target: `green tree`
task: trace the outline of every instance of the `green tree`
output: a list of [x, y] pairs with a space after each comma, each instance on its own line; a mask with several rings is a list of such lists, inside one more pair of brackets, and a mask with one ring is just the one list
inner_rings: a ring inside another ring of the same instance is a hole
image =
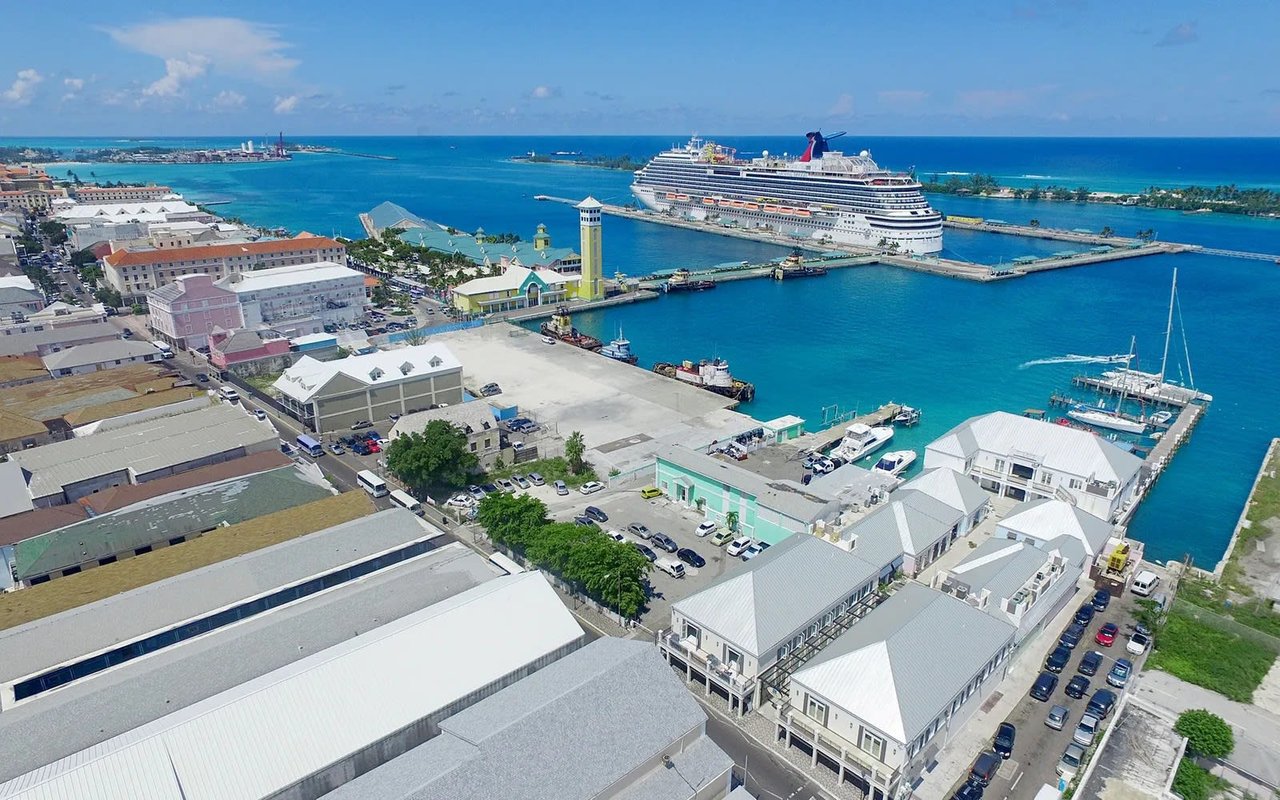
[[1204, 709], [1192, 709], [1183, 712], [1178, 718], [1174, 728], [1176, 732], [1188, 739], [1188, 748], [1196, 755], [1217, 759], [1225, 758], [1234, 748], [1234, 735], [1230, 726], [1220, 717]]
[[472, 471], [479, 465], [476, 455], [469, 450], [466, 434], [451, 424], [442, 420], [431, 420], [423, 431], [396, 438], [387, 449], [387, 467], [397, 476], [415, 489], [423, 490], [437, 486], [455, 487], [464, 485]]
[[1205, 769], [1188, 758], [1183, 758], [1180, 762], [1171, 788], [1174, 793], [1186, 800], [1209, 800], [1210, 797], [1226, 787], [1225, 781], [1212, 775]]
[[390, 304], [391, 300], [391, 295], [386, 285], [385, 279], [380, 279], [377, 285], [373, 288], [371, 298], [374, 305], [384, 307]]
[[97, 259], [90, 250], [85, 249], [73, 251], [70, 257], [70, 262], [73, 267], [79, 269], [96, 263]]
[[51, 243], [55, 245], [60, 245], [66, 242], [68, 238], [65, 226], [62, 222], [55, 220], [47, 220], [39, 223], [39, 229], [42, 234], [50, 239]]
[[732, 532], [737, 532], [739, 521], [739, 513], [736, 511], [728, 511], [725, 516], [725, 524], [727, 529]]
[[105, 287], [103, 287], [96, 290], [94, 294], [95, 299], [106, 306], [113, 308], [119, 308], [124, 304], [121, 295], [118, 291]]
[[1081, 186], [1074, 191], [1074, 198], [1076, 202], [1087, 202], [1089, 198], [1090, 192], [1087, 187]]
[[546, 506], [539, 499], [526, 495], [515, 495], [504, 493], [494, 493], [484, 497], [477, 506], [476, 521], [486, 530], [492, 541], [520, 552], [525, 551], [537, 532], [548, 523]]
[[1032, 228], [1039, 228], [1041, 223], [1038, 219], [1034, 218], [1029, 221], [1028, 226]]
[[573, 431], [566, 440], [565, 445], [565, 456], [567, 460], [571, 471], [575, 473], [581, 472], [585, 465], [584, 459], [585, 449], [585, 444], [583, 436], [580, 431]]
[[147, 307], [143, 305], [139, 304], [134, 304], [131, 309], [132, 314], [141, 316], [147, 314]]
[[1114, 235], [1114, 231], [1112, 227], [1108, 226], [1104, 226], [1100, 231], [1100, 235], [1105, 238], [1110, 237]]

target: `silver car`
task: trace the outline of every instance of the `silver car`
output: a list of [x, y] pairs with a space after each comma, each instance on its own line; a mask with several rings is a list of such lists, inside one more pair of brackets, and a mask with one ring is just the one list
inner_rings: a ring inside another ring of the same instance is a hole
[[1073, 735], [1073, 741], [1078, 744], [1084, 747], [1089, 747], [1093, 742], [1098, 730], [1099, 722], [1098, 718], [1092, 715], [1085, 715], [1081, 719]]
[[1084, 762], [1085, 748], [1078, 744], [1073, 743], [1068, 745], [1056, 768], [1057, 774], [1069, 782], [1075, 777]]
[[1054, 705], [1051, 708], [1045, 720], [1045, 725], [1056, 730], [1063, 730], [1070, 715], [1070, 710], [1066, 707], [1059, 705]]

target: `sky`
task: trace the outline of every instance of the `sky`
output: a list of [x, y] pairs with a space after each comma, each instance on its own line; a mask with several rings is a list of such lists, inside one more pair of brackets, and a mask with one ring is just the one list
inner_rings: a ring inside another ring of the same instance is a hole
[[740, 0], [726, 3], [622, 2], [383, 0], [363, 3], [329, 0], [226, 1], [206, 6], [165, 2], [121, 4], [68, 0], [53, 13], [44, 3], [6, 3], [0, 14], [7, 35], [0, 50], [0, 136], [260, 135], [282, 129], [294, 135], [664, 134], [697, 131], [753, 135], [841, 127], [866, 135], [1079, 136], [1280, 136], [1280, 69], [1276, 65], [1280, 4], [1274, 0], [1131, 0], [987, 0], [891, 2]]

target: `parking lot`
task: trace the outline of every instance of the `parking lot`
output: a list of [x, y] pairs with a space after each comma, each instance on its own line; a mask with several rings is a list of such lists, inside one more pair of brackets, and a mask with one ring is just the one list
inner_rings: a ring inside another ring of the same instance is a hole
[[[1057, 765], [1073, 736], [1090, 699], [1097, 690], [1107, 688], [1114, 692], [1118, 702], [1124, 690], [1107, 685], [1107, 675], [1118, 658], [1127, 658], [1135, 665], [1128, 680], [1131, 687], [1145, 657], [1126, 652], [1125, 647], [1134, 628], [1135, 595], [1126, 593], [1112, 598], [1106, 611], [1095, 615], [1058, 678], [1058, 683], [1045, 703], [1025, 695], [1006, 720], [1017, 727], [1017, 735], [1011, 758], [1004, 761], [995, 777], [985, 791], [984, 796], [994, 798], [1033, 798], [1041, 786], [1058, 784]], [[1103, 660], [1095, 675], [1088, 676], [1089, 686], [1082, 699], [1071, 698], [1064, 691], [1072, 677], [1079, 675], [1080, 660], [1090, 651], [1098, 652]], [[1100, 645], [1095, 640], [1098, 630], [1107, 622], [1115, 622], [1120, 631], [1110, 647]], [[1061, 731], [1048, 726], [1045, 719], [1054, 705], [1065, 707], [1069, 713]], [[1115, 720], [1114, 709], [1094, 736], [1093, 747], [1101, 740], [1103, 730]], [[1082, 593], [1077, 596], [1075, 607], [1090, 602], [1093, 592]], [[1046, 631], [1041, 636], [1057, 635], [1057, 631]], [[1091, 759], [1093, 746], [1087, 749]]]

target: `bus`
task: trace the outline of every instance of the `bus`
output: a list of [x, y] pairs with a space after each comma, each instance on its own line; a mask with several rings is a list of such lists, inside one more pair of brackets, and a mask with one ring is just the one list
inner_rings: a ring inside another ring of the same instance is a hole
[[155, 349], [160, 353], [162, 358], [167, 359], [174, 358], [175, 355], [170, 345], [162, 341], [153, 341], [152, 344]]
[[394, 489], [389, 492], [390, 500], [394, 505], [402, 507], [421, 517], [423, 513], [422, 505], [414, 498], [406, 492], [398, 489]]
[[304, 434], [296, 437], [296, 443], [299, 449], [313, 458], [323, 456], [324, 452], [323, 446], [316, 439]]
[[377, 498], [389, 495], [388, 487], [385, 480], [368, 470], [362, 470], [357, 473], [357, 480], [360, 486], [373, 497]]
[[501, 552], [495, 552], [489, 556], [488, 560], [496, 566], [508, 574], [516, 574], [525, 572], [525, 570], [516, 562]]

